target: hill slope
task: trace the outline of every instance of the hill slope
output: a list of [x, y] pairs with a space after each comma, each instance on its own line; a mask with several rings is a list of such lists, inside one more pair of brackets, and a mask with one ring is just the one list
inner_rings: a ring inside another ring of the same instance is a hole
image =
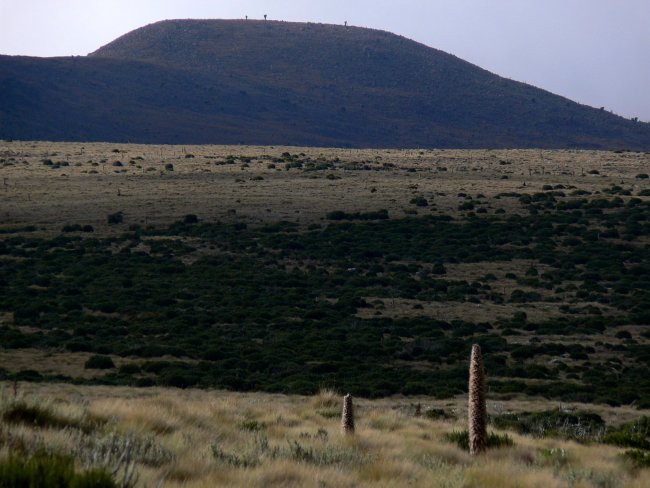
[[41, 59], [0, 56], [0, 136], [27, 139], [130, 141], [152, 143], [225, 143], [397, 147], [572, 147], [650, 149], [650, 124], [636, 123], [597, 109], [587, 107], [528, 85], [501, 78], [451, 55], [383, 31], [329, 25], [257, 21], [176, 20], [157, 23], [135, 30], [86, 57]]

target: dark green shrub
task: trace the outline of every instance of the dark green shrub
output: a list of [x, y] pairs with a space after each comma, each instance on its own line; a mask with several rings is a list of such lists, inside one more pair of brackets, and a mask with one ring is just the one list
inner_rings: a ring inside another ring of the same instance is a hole
[[107, 217], [107, 222], [112, 225], [122, 223], [123, 221], [123, 211], [122, 213], [121, 211], [116, 213], [110, 214]]
[[425, 411], [424, 414], [425, 417], [432, 420], [447, 419], [454, 418], [454, 416], [448, 413], [442, 409], [430, 408]]
[[49, 408], [39, 405], [33, 405], [23, 401], [19, 401], [7, 407], [2, 416], [3, 421], [9, 424], [21, 424], [38, 427], [47, 428], [63, 428], [73, 426], [74, 423], [57, 415]]
[[179, 388], [188, 388], [197, 384], [198, 378], [189, 372], [175, 369], [170, 369], [164, 371], [160, 376], [159, 382], [161, 385]]
[[347, 213], [343, 211], [337, 211], [329, 212], [326, 216], [328, 220], [385, 220], [389, 218], [387, 210], [382, 209], [377, 211], [361, 213], [358, 212], [354, 213]]
[[447, 272], [446, 268], [444, 267], [443, 263], [439, 262], [435, 263], [432, 269], [432, 273], [438, 275], [445, 275]]
[[475, 203], [471, 201], [469, 202], [465, 202], [461, 204], [458, 208], [461, 211], [469, 210], [473, 210], [475, 207]]
[[419, 207], [425, 207], [429, 205], [428, 201], [425, 197], [421, 196], [418, 196], [410, 200], [410, 203], [415, 205]]
[[650, 468], [650, 452], [639, 450], [629, 450], [622, 455], [625, 460], [631, 463], [633, 467], [639, 469]]
[[558, 410], [539, 412], [526, 412], [494, 416], [490, 419], [493, 425], [500, 429], [514, 430], [519, 433], [539, 437], [558, 437], [583, 441], [589, 441], [601, 435], [605, 427], [605, 422], [599, 415], [588, 412], [565, 412]]
[[[445, 434], [445, 438], [448, 442], [455, 443], [460, 449], [468, 451], [469, 449], [469, 435], [467, 430], [463, 430], [461, 431], [455, 431]], [[511, 447], [515, 444], [511, 437], [506, 434], [501, 435], [489, 432], [487, 438], [487, 447], [490, 448]]]
[[28, 459], [24, 459], [12, 456], [0, 461], [0, 486], [10, 488], [117, 488], [116, 484], [105, 470], [98, 468], [85, 472], [80, 473], [76, 472], [72, 458], [59, 456], [50, 456], [43, 454], [38, 454]]
[[266, 425], [262, 422], [255, 420], [245, 420], [238, 425], [239, 429], [252, 432], [257, 432], [265, 429]]
[[650, 450], [650, 416], [644, 416], [634, 421], [629, 422], [612, 429], [603, 436], [602, 442], [622, 447], [629, 447], [639, 449]]
[[64, 233], [77, 232], [81, 232], [90, 233], [94, 232], [94, 228], [90, 225], [71, 224], [73, 225], [67, 225], [62, 228], [62, 232]]
[[116, 367], [113, 361], [110, 357], [102, 355], [93, 355], [85, 362], [84, 367], [87, 369], [111, 369]]
[[122, 365], [119, 369], [119, 373], [122, 374], [127, 375], [136, 374], [140, 373], [141, 369], [139, 365], [132, 363], [127, 363]]

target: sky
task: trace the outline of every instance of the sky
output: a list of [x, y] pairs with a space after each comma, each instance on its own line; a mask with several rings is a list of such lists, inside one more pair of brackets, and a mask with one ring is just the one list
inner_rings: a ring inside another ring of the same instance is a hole
[[155, 21], [176, 18], [259, 18], [267, 13], [270, 20], [303, 21], [341, 24], [346, 21], [351, 25], [388, 30], [450, 53], [502, 76], [531, 84], [591, 106], [603, 107], [619, 115], [650, 121], [650, 0], [301, 0], [0, 0], [0, 54], [39, 56], [85, 55], [129, 31]]

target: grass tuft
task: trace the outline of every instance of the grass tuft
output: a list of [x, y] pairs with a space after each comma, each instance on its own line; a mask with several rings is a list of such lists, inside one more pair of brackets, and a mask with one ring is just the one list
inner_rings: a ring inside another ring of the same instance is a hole
[[35, 405], [31, 405], [24, 401], [19, 401], [9, 406], [2, 414], [3, 421], [9, 424], [20, 424], [42, 428], [57, 428], [76, 427], [76, 423], [57, 415], [50, 409], [46, 407]]
[[[467, 451], [469, 450], [469, 434], [467, 430], [463, 430], [461, 431], [455, 431], [445, 434], [445, 439], [449, 442], [454, 443], [461, 449]], [[514, 442], [512, 438], [506, 434], [501, 435], [494, 433], [488, 433], [487, 440], [487, 447], [492, 448], [509, 447], [514, 446]]]

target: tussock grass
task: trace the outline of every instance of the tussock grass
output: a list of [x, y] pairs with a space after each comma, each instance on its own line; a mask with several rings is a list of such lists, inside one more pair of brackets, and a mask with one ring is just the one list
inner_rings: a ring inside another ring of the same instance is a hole
[[[509, 447], [514, 445], [514, 442], [511, 437], [506, 434], [501, 435], [490, 432], [486, 437], [486, 447], [490, 448]], [[461, 431], [454, 431], [445, 435], [446, 440], [455, 444], [463, 450], [469, 450], [469, 434], [467, 430], [463, 430]]]
[[[470, 457], [466, 449], [448, 441], [448, 437], [465, 429], [464, 419], [415, 417], [409, 401], [397, 398], [374, 400], [355, 399], [356, 431], [355, 436], [342, 436], [339, 426], [342, 395], [327, 390], [310, 397], [247, 393], [166, 389], [136, 389], [120, 387], [87, 387], [42, 384], [20, 386], [26, 393], [19, 399], [30, 405], [45, 405], [51, 415], [67, 419], [101, 418], [105, 420], [88, 432], [73, 426], [58, 427], [2, 421], [0, 425], [0, 459], [28, 459], [37, 452], [72, 457], [79, 472], [103, 468], [118, 480], [130, 475], [138, 486], [195, 487], [217, 486], [274, 487], [337, 487], [342, 486], [381, 487], [421, 486], [444, 487], [575, 487], [643, 486], [649, 473], [644, 452], [625, 454], [630, 448], [593, 443], [587, 444], [560, 438], [542, 438], [515, 432], [492, 431], [490, 436], [500, 439], [499, 448], [489, 448], [483, 455]], [[421, 399], [427, 408], [450, 410], [449, 404]], [[317, 414], [317, 410], [336, 411], [340, 414], [331, 418]]]

